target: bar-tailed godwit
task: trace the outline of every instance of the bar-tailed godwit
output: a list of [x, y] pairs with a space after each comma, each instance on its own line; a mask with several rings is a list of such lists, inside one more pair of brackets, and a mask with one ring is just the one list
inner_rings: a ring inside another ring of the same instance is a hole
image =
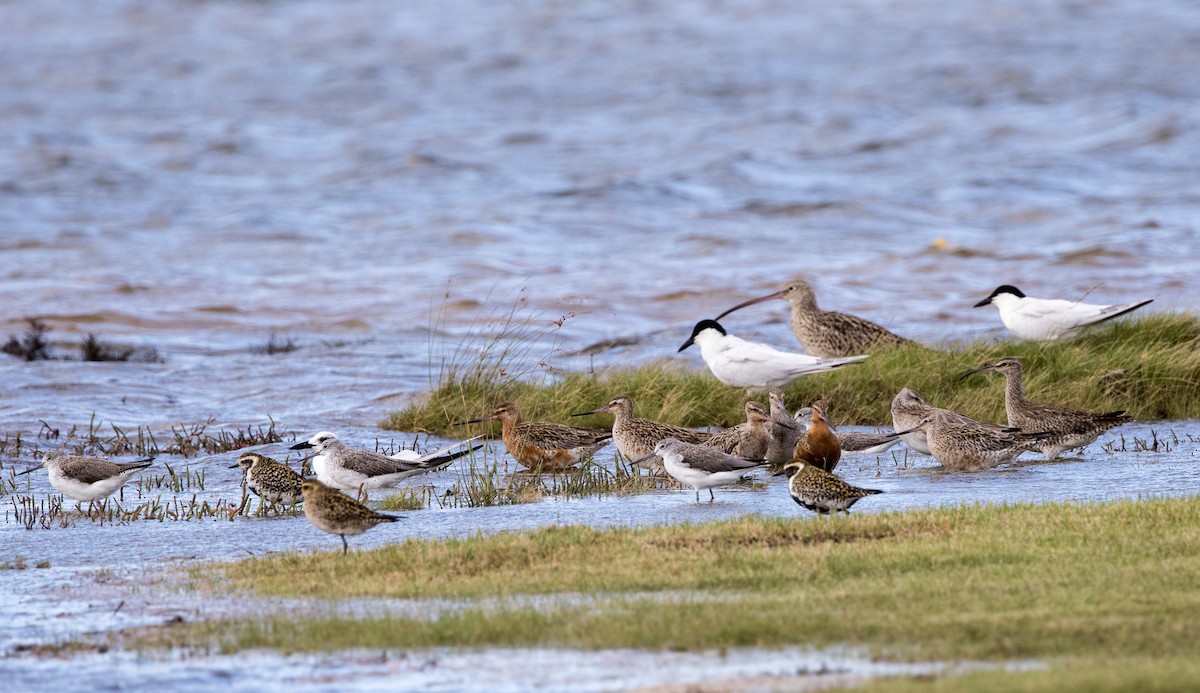
[[514, 401], [501, 402], [492, 414], [467, 421], [462, 424], [475, 423], [499, 419], [502, 424], [502, 438], [509, 453], [519, 464], [536, 471], [560, 471], [578, 464], [582, 459], [592, 456], [612, 439], [612, 433], [602, 429], [585, 429], [552, 422], [526, 421], [521, 418], [518, 406]]
[[975, 373], [993, 371], [1001, 373], [1005, 379], [1005, 407], [1009, 425], [1028, 432], [1039, 432], [1049, 434], [1037, 443], [1036, 448], [1045, 455], [1047, 460], [1053, 460], [1064, 451], [1083, 447], [1093, 442], [1104, 432], [1134, 420], [1122, 411], [1094, 413], [1033, 402], [1026, 398], [1023, 389], [1023, 372], [1021, 362], [1015, 358], [1005, 358], [993, 364], [971, 370], [962, 377]]
[[717, 321], [732, 312], [753, 304], [774, 299], [786, 299], [791, 306], [791, 328], [800, 343], [809, 354], [823, 358], [847, 357], [859, 354], [867, 354], [881, 346], [901, 346], [917, 344], [863, 318], [839, 312], [822, 310], [818, 307], [812, 287], [804, 279], [794, 279], [780, 291], [738, 304], [717, 316]]

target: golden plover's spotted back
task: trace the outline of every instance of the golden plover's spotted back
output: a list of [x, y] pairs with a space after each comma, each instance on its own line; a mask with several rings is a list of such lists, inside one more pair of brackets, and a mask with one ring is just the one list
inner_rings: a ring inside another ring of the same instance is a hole
[[791, 474], [788, 486], [790, 494], [796, 503], [809, 510], [822, 514], [841, 512], [848, 513], [850, 507], [864, 496], [883, 493], [879, 490], [860, 488], [852, 485], [833, 474], [825, 471], [814, 465], [799, 461], [793, 461], [785, 466], [785, 471]]
[[398, 520], [400, 516], [389, 515], [376, 512], [354, 499], [313, 479], [305, 479], [301, 486], [304, 503], [305, 516], [312, 525], [325, 532], [338, 535], [342, 539], [344, 555], [349, 548], [345, 538], [348, 535], [358, 535], [379, 524]]
[[239, 456], [237, 464], [229, 468], [240, 468], [243, 472], [245, 485], [249, 491], [262, 498], [263, 502], [273, 505], [281, 502], [285, 505], [292, 506], [302, 501], [301, 485], [304, 480], [302, 476], [285, 465], [274, 459], [256, 452], [244, 452]]

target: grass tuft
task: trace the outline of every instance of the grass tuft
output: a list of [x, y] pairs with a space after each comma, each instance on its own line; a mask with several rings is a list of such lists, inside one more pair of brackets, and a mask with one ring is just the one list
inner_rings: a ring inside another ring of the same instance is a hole
[[[798, 379], [786, 389], [787, 401], [796, 409], [822, 397], [831, 401], [833, 419], [842, 424], [889, 425], [891, 398], [903, 387], [914, 387], [928, 402], [986, 421], [1004, 421], [1003, 386], [999, 376], [984, 373], [959, 381], [961, 373], [1007, 356], [1019, 357], [1025, 367], [1025, 390], [1030, 399], [1091, 411], [1123, 410], [1140, 420], [1200, 418], [1200, 319], [1191, 314], [1149, 314], [1096, 329], [1073, 341], [1037, 343], [1008, 340], [953, 344], [937, 351], [918, 347], [881, 350], [862, 362], [829, 373]], [[499, 401], [511, 399], [520, 403], [525, 418], [595, 426], [610, 423], [612, 418], [572, 419], [569, 414], [596, 408], [620, 393], [633, 397], [636, 415], [686, 426], [727, 426], [744, 421], [745, 393], [720, 383], [709, 373], [678, 361], [663, 361], [593, 373], [560, 374], [553, 378], [498, 378], [491, 357], [504, 352], [498, 342], [528, 335], [496, 334], [497, 344], [473, 367], [446, 368], [427, 399], [390, 415], [380, 426], [389, 429], [452, 435], [463, 433], [452, 424], [490, 412]]]
[[49, 345], [45, 335], [48, 329], [44, 321], [37, 318], [30, 317], [26, 319], [28, 326], [26, 333], [19, 338], [11, 335], [0, 351], [7, 354], [21, 358], [26, 361], [48, 360], [52, 358], [48, 350]]

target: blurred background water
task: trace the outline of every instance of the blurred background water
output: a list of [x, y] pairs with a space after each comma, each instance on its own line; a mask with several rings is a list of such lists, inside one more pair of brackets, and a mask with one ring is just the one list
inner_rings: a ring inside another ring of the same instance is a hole
[[[71, 351], [84, 334], [158, 349], [160, 365], [1, 362], [0, 431], [38, 430], [38, 419], [70, 425], [90, 418], [156, 426], [182, 421], [258, 422], [270, 415], [298, 428], [370, 425], [430, 385], [431, 362], [522, 300], [532, 320], [568, 318], [544, 352], [553, 368], [575, 369], [671, 356], [694, 322], [802, 273], [813, 280], [823, 307], [862, 314], [903, 334], [933, 343], [999, 333], [996, 312], [970, 308], [1000, 283], [1014, 283], [1033, 295], [1110, 302], [1153, 296], [1152, 310], [1191, 310], [1200, 284], [1195, 223], [1200, 205], [1200, 7], [1190, 2], [965, 2], [944, 6], [897, 0], [834, 3], [750, 2], [234, 2], [81, 1], [0, 3], [0, 269], [0, 335], [21, 335], [27, 315], [45, 318], [58, 351]], [[781, 301], [727, 318], [729, 331], [795, 349]], [[275, 357], [251, 353], [274, 333], [301, 348]], [[590, 345], [614, 341], [622, 346], [575, 355]]]

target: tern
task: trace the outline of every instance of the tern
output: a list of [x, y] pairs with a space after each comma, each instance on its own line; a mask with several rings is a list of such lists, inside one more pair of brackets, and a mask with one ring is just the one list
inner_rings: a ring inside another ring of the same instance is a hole
[[1019, 339], [1032, 341], [1051, 340], [1076, 336], [1086, 327], [1104, 322], [1125, 314], [1150, 303], [1154, 299], [1146, 299], [1128, 303], [1109, 305], [1094, 304], [1058, 299], [1043, 299], [1026, 296], [1020, 289], [1011, 285], [1002, 285], [997, 288], [985, 299], [975, 304], [976, 308], [994, 304], [998, 310], [1001, 320], [1010, 333]]
[[804, 354], [784, 352], [764, 344], [751, 342], [727, 334], [725, 329], [715, 320], [702, 320], [695, 325], [691, 337], [677, 350], [681, 352], [693, 344], [699, 345], [703, 359], [716, 378], [724, 384], [753, 391], [760, 391], [784, 386], [802, 376], [825, 372], [865, 359], [866, 355], [837, 358], [822, 358]]

